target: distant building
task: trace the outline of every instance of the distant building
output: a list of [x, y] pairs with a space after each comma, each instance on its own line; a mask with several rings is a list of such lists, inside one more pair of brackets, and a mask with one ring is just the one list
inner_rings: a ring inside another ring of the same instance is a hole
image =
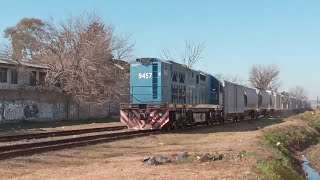
[[42, 85], [45, 83], [45, 80], [47, 68], [46, 66], [33, 64], [26, 62], [18, 62], [10, 60], [0, 60], [0, 89], [14, 90], [18, 90], [22, 89], [27, 90], [33, 90]]

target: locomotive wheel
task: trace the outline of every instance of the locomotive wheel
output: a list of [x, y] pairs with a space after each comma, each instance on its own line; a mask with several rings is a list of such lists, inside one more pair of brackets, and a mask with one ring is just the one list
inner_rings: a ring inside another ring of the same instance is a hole
[[208, 121], [207, 120], [205, 124], [207, 125], [205, 126], [208, 126], [210, 125], [210, 120], [209, 120]]
[[209, 124], [209, 120], [206, 119], [203, 123], [203, 126], [208, 126]]
[[193, 119], [190, 124], [191, 124], [192, 128], [193, 127], [196, 125], [194, 117]]
[[178, 130], [179, 128], [179, 126], [177, 122], [174, 122], [172, 128], [174, 130]]
[[238, 121], [238, 117], [236, 116], [233, 117], [233, 122], [237, 122]]
[[187, 119], [182, 119], [184, 120], [180, 123], [179, 124], [181, 129], [185, 129], [187, 127], [186, 120]]
[[218, 120], [220, 125], [224, 124], [224, 120], [223, 117], [220, 117], [219, 120]]

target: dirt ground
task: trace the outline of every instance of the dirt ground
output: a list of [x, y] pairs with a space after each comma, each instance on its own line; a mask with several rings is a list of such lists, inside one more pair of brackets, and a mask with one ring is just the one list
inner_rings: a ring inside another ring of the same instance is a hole
[[[32, 156], [0, 161], [0, 175], [1, 179], [101, 179], [203, 179], [255, 179], [256, 175], [254, 165], [256, 160], [251, 157], [236, 158], [240, 152], [257, 153], [264, 156], [268, 156], [269, 152], [261, 147], [259, 143], [264, 128], [270, 128], [273, 124], [284, 123], [293, 123], [294, 119], [284, 122], [280, 119], [262, 119], [254, 122], [242, 122], [225, 125], [173, 133], [165, 133], [125, 140], [121, 140], [102, 144], [46, 153]], [[180, 152], [187, 152], [191, 155], [217, 152], [224, 154], [224, 158], [221, 160], [203, 163], [197, 160], [180, 163], [173, 162], [168, 164], [152, 166], [142, 163], [143, 159], [149, 156], [156, 155], [162, 155], [167, 157]]]

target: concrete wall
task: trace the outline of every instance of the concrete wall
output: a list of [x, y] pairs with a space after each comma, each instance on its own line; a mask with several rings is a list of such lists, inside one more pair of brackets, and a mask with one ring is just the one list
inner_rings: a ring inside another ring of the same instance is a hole
[[98, 118], [102, 118], [107, 117], [112, 114], [116, 114], [119, 112], [118, 105], [113, 104], [109, 111], [109, 105], [101, 106], [94, 106], [80, 105], [72, 102], [70, 97], [64, 94], [57, 92], [43, 92], [20, 90], [6, 90], [0, 89], [0, 123], [5, 123], [25, 121], [53, 121], [62, 120], [81, 119]]

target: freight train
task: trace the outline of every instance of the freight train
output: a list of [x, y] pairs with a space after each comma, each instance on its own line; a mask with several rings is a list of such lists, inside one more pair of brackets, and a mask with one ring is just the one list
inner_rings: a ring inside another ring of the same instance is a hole
[[259, 89], [248, 87], [227, 81], [218, 79], [210, 74], [200, 71], [194, 70], [183, 65], [172, 61], [167, 61], [155, 58], [140, 58], [135, 61], [130, 63], [130, 103], [125, 103], [120, 105], [120, 120], [131, 129], [177, 129], [198, 124], [211, 124], [218, 123], [222, 124], [226, 121], [239, 121], [247, 118], [254, 119], [260, 116], [267, 116], [282, 113], [295, 112], [302, 111], [309, 107], [308, 101], [296, 98], [287, 94], [281, 94], [269, 90]]

